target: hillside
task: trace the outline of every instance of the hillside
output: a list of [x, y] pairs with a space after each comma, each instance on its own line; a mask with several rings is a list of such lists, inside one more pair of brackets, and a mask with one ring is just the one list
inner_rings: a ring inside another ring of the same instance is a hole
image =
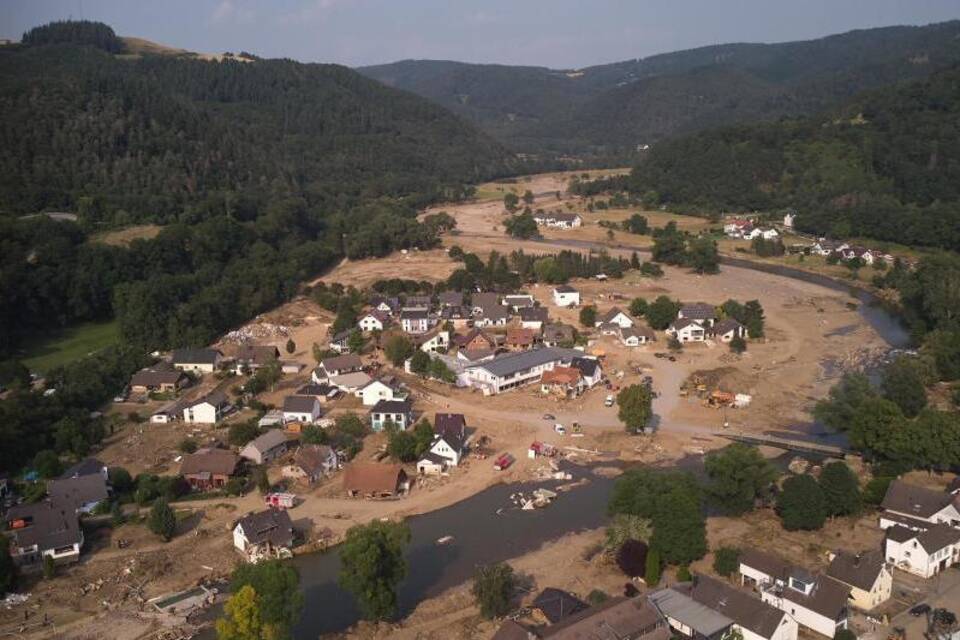
[[512, 159], [498, 143], [446, 110], [419, 97], [383, 86], [345, 67], [274, 60], [212, 62], [183, 56], [150, 55], [148, 47], [140, 47], [135, 56], [123, 50], [123, 41], [98, 32], [78, 43], [34, 36], [27, 46], [0, 49], [0, 147], [15, 152], [0, 156], [0, 211], [20, 214], [44, 209], [93, 210], [126, 212], [125, 221], [165, 222], [213, 192], [230, 191], [259, 201], [271, 196], [302, 196], [311, 204], [343, 205], [364, 198], [430, 193], [452, 186], [480, 180], [506, 172]]
[[406, 61], [362, 68], [358, 71], [383, 83], [417, 93], [468, 118], [512, 148], [519, 151], [597, 155], [623, 153], [670, 136], [698, 131], [709, 127], [816, 113], [862, 91], [897, 82], [920, 78], [960, 60], [960, 20], [923, 27], [894, 27], [855, 31], [810, 41], [769, 44], [725, 44], [574, 70], [470, 64], [442, 61]]
[[935, 73], [928, 78], [905, 85], [868, 92], [825, 114], [772, 123], [717, 129], [658, 143], [635, 169], [627, 183], [648, 202], [707, 210], [767, 210], [792, 206], [799, 211], [796, 223], [801, 230], [838, 237], [863, 236], [902, 243], [960, 250], [960, 67]]

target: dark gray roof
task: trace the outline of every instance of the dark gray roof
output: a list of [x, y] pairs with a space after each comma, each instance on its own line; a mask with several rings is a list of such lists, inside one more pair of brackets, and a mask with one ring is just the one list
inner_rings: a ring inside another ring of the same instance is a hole
[[325, 464], [330, 457], [331, 449], [328, 445], [312, 444], [305, 444], [298, 448], [293, 457], [293, 462], [309, 474], [314, 475], [325, 470]]
[[568, 617], [556, 624], [550, 625], [541, 631], [541, 637], [553, 640], [620, 640], [627, 638], [634, 640], [670, 640], [671, 633], [668, 625], [656, 608], [645, 597], [627, 598], [621, 596], [613, 598], [599, 605], [585, 609]]
[[774, 578], [785, 580], [788, 576], [791, 568], [788, 563], [776, 556], [753, 548], [747, 548], [742, 551], [739, 558], [739, 563], [760, 571]]
[[238, 458], [233, 452], [223, 449], [202, 449], [193, 454], [185, 454], [182, 459], [180, 473], [186, 475], [205, 473], [232, 475], [238, 463]]
[[15, 547], [27, 548], [38, 545], [41, 550], [48, 550], [80, 543], [84, 541], [75, 509], [71, 505], [63, 504], [51, 500], [35, 503], [17, 505], [9, 509], [5, 519], [9, 522], [20, 520], [24, 521], [26, 526], [6, 532], [12, 537]]
[[295, 396], [322, 396], [326, 397], [338, 390], [337, 388], [325, 383], [317, 384], [313, 383], [309, 383], [296, 390]]
[[500, 320], [510, 318], [510, 309], [501, 305], [497, 305], [495, 306], [487, 306], [483, 307], [482, 316], [484, 319], [495, 320]]
[[317, 398], [312, 395], [292, 395], [284, 398], [283, 410], [286, 412], [301, 413], [312, 413], [317, 402]]
[[217, 360], [222, 354], [217, 350], [205, 348], [199, 349], [178, 349], [173, 351], [172, 360], [173, 364], [215, 364]]
[[827, 575], [846, 584], [856, 587], [865, 591], [870, 591], [873, 587], [882, 571], [885, 563], [883, 553], [878, 550], [855, 554], [839, 550], [827, 569]]
[[716, 317], [716, 310], [714, 306], [703, 302], [697, 302], [684, 305], [681, 308], [680, 313], [684, 318], [701, 319], [699, 320], [712, 319]]
[[596, 359], [579, 356], [580, 357], [574, 357], [571, 362], [571, 366], [576, 368], [586, 377], [591, 377], [595, 375], [599, 367], [599, 363]]
[[472, 304], [474, 307], [487, 308], [491, 308], [496, 306], [500, 306], [499, 301], [500, 295], [495, 292], [480, 292], [472, 295]]
[[47, 485], [47, 491], [51, 499], [61, 505], [68, 505], [76, 510], [87, 504], [99, 502], [108, 498], [108, 492], [106, 482], [102, 475], [98, 473], [83, 476], [48, 480]]
[[628, 314], [618, 307], [614, 306], [598, 318], [597, 321], [602, 324], [612, 322], [618, 315], [622, 314], [630, 318], [629, 314]]
[[689, 318], [684, 318], [678, 319], [672, 322], [670, 326], [673, 330], [678, 331], [688, 326], [695, 326], [701, 328], [701, 325], [694, 320]]
[[279, 429], [270, 429], [265, 432], [247, 444], [243, 449], [250, 448], [255, 449], [261, 453], [265, 453], [278, 447], [284, 446], [288, 443], [288, 439], [283, 431]]
[[436, 434], [456, 439], [462, 444], [466, 436], [466, 424], [464, 415], [457, 413], [435, 413], [434, 430]]
[[578, 291], [574, 287], [567, 285], [559, 285], [555, 287], [555, 291], [559, 293], [575, 293]]
[[531, 637], [536, 637], [524, 627], [512, 620], [505, 620], [490, 640], [527, 640]]
[[648, 595], [648, 599], [663, 615], [673, 619], [694, 630], [699, 636], [708, 638], [713, 637], [731, 626], [734, 621], [725, 615], [716, 611], [711, 607], [697, 601], [690, 594], [688, 589], [685, 593], [676, 587], [655, 591]]
[[405, 319], [412, 320], [420, 320], [428, 318], [428, 313], [426, 310], [414, 309], [405, 309], [401, 312], [400, 317], [401, 321]]
[[360, 369], [362, 366], [362, 361], [358, 355], [354, 354], [346, 354], [338, 356], [323, 359], [320, 364], [326, 372], [339, 371], [350, 369]]
[[380, 400], [371, 408], [371, 413], [404, 414], [410, 413], [412, 409], [412, 406], [409, 400]]
[[293, 524], [287, 511], [278, 509], [269, 509], [264, 511], [250, 514], [238, 520], [238, 524], [241, 528], [249, 543], [258, 544], [269, 542], [276, 546], [289, 548], [293, 545], [294, 537]]
[[716, 335], [721, 335], [737, 330], [744, 325], [732, 318], [726, 318], [716, 323], [710, 330], [710, 333]]
[[544, 307], [527, 307], [519, 309], [519, 314], [522, 321], [527, 322], [531, 322], [535, 321], [546, 322], [548, 318], [548, 309]]
[[159, 370], [147, 368], [137, 372], [131, 377], [131, 386], [157, 386], [165, 384], [177, 384], [185, 375], [182, 371], [174, 369], [172, 370]]
[[554, 347], [546, 347], [501, 355], [491, 360], [473, 366], [483, 369], [498, 377], [502, 377], [553, 361], [571, 361], [583, 354], [579, 351]]
[[560, 323], [547, 325], [543, 329], [543, 335], [545, 339], [552, 341], [572, 340], [574, 336], [575, 330], [573, 326]]
[[881, 506], [885, 509], [907, 514], [919, 518], [930, 518], [953, 502], [954, 496], [947, 492], [928, 489], [909, 484], [900, 480], [894, 480], [890, 484]]
[[[778, 628], [785, 614], [778, 609], [752, 596], [733, 588], [718, 580], [698, 574], [690, 586], [690, 594], [693, 599], [718, 613], [731, 619], [739, 625], [765, 638], [770, 638]], [[846, 594], [839, 603], [840, 609], [846, 604]]]
[[927, 530], [923, 531], [912, 530], [898, 525], [886, 529], [886, 537], [895, 541], [902, 543], [915, 538], [920, 545], [929, 555], [951, 544], [960, 542], [960, 531], [949, 526], [940, 523], [930, 526]]
[[556, 623], [587, 608], [587, 604], [566, 591], [550, 587], [543, 590], [534, 600], [531, 606], [540, 610], [546, 619], [551, 623]]
[[103, 475], [103, 470], [107, 466], [101, 461], [93, 457], [87, 457], [70, 467], [61, 474], [60, 478], [69, 478], [90, 475]]
[[448, 306], [462, 306], [464, 297], [462, 292], [454, 291], [445, 291], [438, 294], [438, 300], [441, 305]]
[[279, 350], [274, 346], [244, 345], [240, 347], [236, 357], [237, 362], [261, 365], [266, 365], [276, 361], [279, 357]]
[[227, 404], [227, 397], [225, 393], [219, 390], [215, 390], [187, 404], [186, 407], [192, 407], [200, 404], [207, 403], [218, 407]]

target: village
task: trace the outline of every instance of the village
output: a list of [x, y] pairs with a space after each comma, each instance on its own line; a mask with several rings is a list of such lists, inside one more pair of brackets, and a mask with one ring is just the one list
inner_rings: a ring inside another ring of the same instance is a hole
[[[5, 515], [14, 560], [24, 573], [40, 573], [52, 562], [60, 575], [23, 602], [8, 601], [4, 621], [44, 634], [49, 616], [80, 625], [90, 615], [130, 625], [130, 636], [179, 624], [192, 629], [191, 617], [210, 604], [235, 563], [282, 559], [333, 547], [353, 525], [442, 509], [498, 483], [570, 480], [562, 464], [605, 465], [616, 475], [624, 464], [662, 465], [703, 455], [744, 437], [758, 438], [768, 458], [784, 453], [770, 433], [791, 444], [805, 441], [811, 401], [823, 396], [842, 371], [865, 367], [885, 356], [885, 344], [846, 295], [817, 285], [735, 267], [707, 277], [669, 266], [655, 280], [630, 270], [621, 278], [575, 278], [564, 284], [537, 283], [510, 291], [480, 290], [381, 294], [373, 285], [393, 277], [441, 284], [457, 266], [448, 249], [554, 252], [570, 238], [603, 239], [559, 194], [566, 176], [549, 175], [528, 186], [548, 211], [534, 216], [545, 236], [537, 242], [505, 238], [499, 230], [499, 199], [444, 207], [459, 223], [440, 249], [343, 264], [312, 285], [355, 287], [364, 298], [350, 325], [334, 331], [339, 316], [305, 295], [202, 348], [175, 348], [135, 375], [106, 412], [117, 428], [100, 449], [47, 482], [45, 498], [26, 503], [9, 493]], [[741, 552], [733, 581], [718, 576], [707, 561], [691, 568], [693, 579], [593, 604], [571, 578], [581, 564], [597, 572], [596, 561], [577, 558], [543, 576], [522, 615], [481, 632], [498, 639], [589, 637], [606, 627], [617, 637], [665, 640], [670, 637], [792, 640], [854, 629], [859, 638], [881, 630], [912, 637], [931, 607], [957, 605], [960, 581], [949, 568], [960, 562], [960, 484], [939, 478], [892, 482], [877, 513], [865, 514], [816, 555], [780, 550], [774, 534]], [[652, 421], [626, 426], [618, 415], [618, 395], [632, 385], [646, 388], [652, 399]], [[159, 495], [168, 500], [176, 516], [175, 536], [163, 545], [139, 523]], [[391, 637], [447, 637], [420, 608]], [[577, 489], [574, 482], [558, 491], [542, 488], [510, 507], [533, 512]], [[871, 262], [889, 256], [822, 241], [813, 250]], [[723, 226], [728, 235], [747, 240], [777, 233], [738, 219]], [[645, 310], [663, 296], [673, 305], [656, 329]], [[455, 590], [422, 608], [461, 609], [463, 595]], [[761, 335], [731, 309], [759, 308]], [[608, 569], [598, 580], [613, 592], [618, 579]], [[711, 538], [725, 541], [736, 526], [711, 531]], [[611, 245], [609, 255], [626, 259], [631, 251]], [[531, 556], [556, 552], [549, 544]], [[930, 594], [928, 610], [915, 609]]]

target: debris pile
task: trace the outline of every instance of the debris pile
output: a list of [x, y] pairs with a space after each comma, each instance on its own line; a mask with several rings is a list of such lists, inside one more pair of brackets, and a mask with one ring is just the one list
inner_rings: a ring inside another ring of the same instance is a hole
[[289, 328], [285, 326], [266, 322], [250, 324], [233, 331], [229, 332], [223, 337], [222, 342], [225, 343], [244, 344], [251, 341], [287, 337], [291, 334]]

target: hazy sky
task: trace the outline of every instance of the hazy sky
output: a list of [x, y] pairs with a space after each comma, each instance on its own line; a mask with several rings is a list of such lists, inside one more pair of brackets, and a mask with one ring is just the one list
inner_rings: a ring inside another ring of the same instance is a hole
[[195, 51], [214, 52], [245, 50], [266, 57], [288, 57], [304, 61], [333, 62], [355, 66], [412, 58], [426, 58], [574, 68], [704, 45], [738, 41], [771, 42], [812, 38], [859, 28], [899, 24], [922, 24], [960, 18], [960, 2], [953, 0], [489, 0], [480, 3], [457, 0], [87, 0], [0, 0], [0, 36], [18, 39], [25, 29], [54, 19], [81, 18], [105, 21], [120, 34], [136, 36]]

